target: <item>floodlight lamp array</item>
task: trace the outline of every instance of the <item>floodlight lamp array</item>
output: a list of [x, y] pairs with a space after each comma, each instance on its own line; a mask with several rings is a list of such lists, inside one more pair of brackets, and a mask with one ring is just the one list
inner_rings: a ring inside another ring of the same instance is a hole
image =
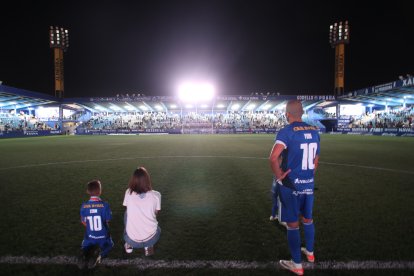
[[69, 46], [69, 35], [68, 30], [61, 27], [54, 26], [50, 26], [49, 34], [50, 36], [50, 47], [53, 48], [60, 48], [66, 51]]
[[329, 42], [333, 48], [334, 47], [338, 44], [346, 43], [345, 44], [349, 43], [350, 37], [350, 29], [348, 21], [342, 22], [341, 20], [341, 22], [330, 25], [329, 38]]

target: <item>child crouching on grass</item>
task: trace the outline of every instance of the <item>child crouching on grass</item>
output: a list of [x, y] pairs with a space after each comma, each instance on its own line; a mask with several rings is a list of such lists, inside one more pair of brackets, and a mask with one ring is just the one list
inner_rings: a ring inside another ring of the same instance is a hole
[[109, 222], [112, 218], [112, 214], [108, 203], [101, 200], [100, 196], [102, 192], [102, 187], [99, 180], [93, 180], [87, 184], [87, 192], [90, 196], [89, 200], [81, 205], [80, 214], [82, 223], [85, 227], [85, 235], [81, 245], [82, 253], [79, 262], [79, 268], [84, 269], [86, 266], [90, 269], [95, 267], [100, 262], [102, 258], [105, 258], [114, 245], [109, 232]]
[[144, 167], [140, 167], [134, 171], [129, 181], [128, 188], [126, 191], [123, 204], [126, 208], [124, 219], [125, 225], [124, 237], [125, 243], [125, 249], [126, 253], [132, 253], [133, 249], [144, 248], [146, 257], [154, 254], [154, 246], [160, 238], [161, 229], [159, 228], [156, 216], [161, 209], [161, 195], [159, 192], [152, 190], [151, 178], [147, 171]]

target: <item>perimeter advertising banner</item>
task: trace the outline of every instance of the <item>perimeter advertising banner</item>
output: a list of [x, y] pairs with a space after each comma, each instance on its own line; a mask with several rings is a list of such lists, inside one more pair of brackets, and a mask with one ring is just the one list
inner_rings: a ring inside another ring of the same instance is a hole
[[11, 138], [24, 137], [43, 136], [60, 135], [63, 133], [59, 130], [28, 130], [26, 131], [0, 131], [0, 138]]
[[131, 130], [126, 129], [120, 130], [84, 130], [78, 129], [77, 132], [78, 135], [127, 135], [160, 134], [213, 134], [237, 134], [235, 133], [243, 134], [254, 133], [273, 134], [278, 132], [278, 129], [273, 128], [255, 129], [254, 130], [250, 129], [224, 128], [213, 129], [209, 128], [201, 128], [167, 129], [159, 129], [153, 128], [155, 129], [135, 130], [137, 129]]
[[333, 134], [338, 134], [359, 135], [367, 135], [388, 136], [405, 136], [414, 137], [414, 129], [408, 128], [338, 128], [336, 132], [330, 133]]

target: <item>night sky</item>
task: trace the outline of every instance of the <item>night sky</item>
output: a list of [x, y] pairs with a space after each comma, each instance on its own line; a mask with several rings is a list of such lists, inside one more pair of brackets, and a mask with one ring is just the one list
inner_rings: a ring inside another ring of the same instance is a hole
[[70, 48], [65, 55], [65, 97], [112, 96], [118, 93], [143, 93], [147, 95], [174, 95], [180, 82], [188, 80], [211, 81], [216, 87], [217, 93], [222, 95], [249, 94], [253, 92], [279, 92], [283, 94], [333, 94], [334, 52], [328, 41], [329, 25], [339, 20], [349, 20], [351, 32], [350, 44], [346, 48], [345, 90], [349, 91], [395, 80], [401, 75], [414, 74], [414, 1], [374, 1], [370, 2], [362, 1], [331, 1], [321, 4], [316, 1], [173, 1], [54, 1], [58, 4], [44, 4], [39, 1], [9, 1], [7, 7], [3, 5], [0, 17], [0, 80], [7, 85], [54, 95], [53, 55], [49, 45], [49, 25], [61, 26], [69, 29]]

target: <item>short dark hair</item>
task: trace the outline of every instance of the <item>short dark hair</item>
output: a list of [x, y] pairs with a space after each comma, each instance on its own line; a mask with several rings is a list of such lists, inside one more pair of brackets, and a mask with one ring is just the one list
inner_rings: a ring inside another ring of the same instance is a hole
[[101, 182], [98, 180], [93, 180], [87, 183], [87, 190], [88, 194], [92, 195], [93, 196], [99, 195], [101, 191]]
[[138, 194], [145, 193], [152, 190], [152, 187], [150, 175], [144, 167], [138, 167], [133, 173], [130, 179], [128, 185], [129, 190], [130, 188], [130, 194], [132, 194], [132, 192], [136, 192]]

